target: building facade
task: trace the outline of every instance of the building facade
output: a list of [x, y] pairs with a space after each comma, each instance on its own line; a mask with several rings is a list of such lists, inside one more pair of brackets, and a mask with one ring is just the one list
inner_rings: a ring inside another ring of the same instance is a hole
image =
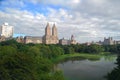
[[70, 45], [70, 40], [69, 40], [62, 38], [64, 39], [60, 39], [59, 42], [59, 44], [64, 45]]
[[104, 38], [103, 45], [114, 45], [115, 42], [112, 37], [108, 37], [110, 38]]
[[0, 42], [5, 41], [7, 39], [3, 36], [0, 36]]
[[20, 36], [21, 37], [16, 37], [15, 40], [20, 43], [25, 43], [24, 37]]
[[52, 28], [52, 32], [51, 29], [51, 28], [48, 22], [47, 25], [45, 29], [45, 35], [43, 37], [43, 43], [46, 44], [58, 44], [59, 40], [58, 38], [56, 25], [54, 24]]
[[8, 38], [13, 37], [13, 26], [9, 26], [9, 24], [8, 23], [4, 23], [0, 28], [0, 36], [5, 36], [3, 37]]
[[[48, 22], [47, 25], [45, 29], [45, 35], [43, 37], [33, 36], [25, 36], [24, 39], [24, 43], [28, 44], [28, 43], [41, 44], [39, 43], [48, 44], [58, 44], [58, 40], [59, 42], [58, 37], [57, 33], [58, 35], [57, 30], [55, 23], [54, 26], [53, 24], [52, 31], [50, 26]], [[19, 42], [23, 42], [23, 39], [19, 38], [17, 38], [18, 43]]]
[[[74, 40], [74, 36], [72, 34], [71, 39], [67, 40], [68, 39], [64, 39], [64, 38], [59, 40], [58, 38], [58, 34], [56, 25], [54, 23], [52, 26], [52, 28], [51, 28], [49, 23], [48, 22], [45, 29], [45, 33], [44, 36], [40, 37], [41, 36], [29, 36], [21, 37], [23, 36], [17, 37], [16, 36], [15, 40], [20, 43], [25, 43], [26, 44], [30, 43], [37, 44], [59, 44], [64, 45], [77, 44], [75, 38]], [[3, 41], [4, 41], [8, 40], [13, 39], [13, 26], [9, 26], [9, 24], [8, 23], [4, 23], [1, 27], [0, 25], [0, 42]]]
[[25, 36], [24, 39], [24, 43], [29, 44], [27, 43], [31, 43], [38, 44], [43, 43], [42, 38], [42, 37], [33, 36], [35, 37], [31, 36]]
[[71, 39], [70, 40], [64, 39], [64, 38], [59, 40], [59, 44], [64, 45], [66, 45], [77, 44], [76, 40], [75, 40], [73, 35], [71, 35]]
[[70, 44], [77, 44], [75, 39], [74, 38], [73, 34], [72, 36], [71, 34], [71, 39]]

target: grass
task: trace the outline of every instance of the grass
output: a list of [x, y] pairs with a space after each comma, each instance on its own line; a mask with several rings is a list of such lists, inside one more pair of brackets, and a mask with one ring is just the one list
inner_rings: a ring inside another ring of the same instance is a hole
[[75, 59], [84, 59], [95, 60], [99, 60], [101, 56], [105, 55], [103, 54], [94, 54], [80, 53], [76, 53], [72, 54], [65, 54], [51, 60], [55, 63], [56, 63], [68, 60], [72, 58]]

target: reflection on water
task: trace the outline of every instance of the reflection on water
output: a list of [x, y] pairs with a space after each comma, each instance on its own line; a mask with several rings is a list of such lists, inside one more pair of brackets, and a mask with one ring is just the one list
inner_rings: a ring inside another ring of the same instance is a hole
[[80, 60], [76, 59], [78, 60], [70, 60], [66, 62], [60, 63], [57, 65], [57, 68], [60, 68], [63, 72], [65, 77], [69, 80], [105, 80], [104, 76], [109, 72], [115, 67], [117, 66], [114, 64], [116, 61], [116, 57], [110, 56], [106, 56], [108, 57], [101, 57], [101, 59], [99, 60], [95, 60], [93, 61], [85, 59]]
[[120, 80], [120, 56], [118, 56], [116, 64], [118, 65], [110, 72], [106, 75], [106, 79], [109, 80]]

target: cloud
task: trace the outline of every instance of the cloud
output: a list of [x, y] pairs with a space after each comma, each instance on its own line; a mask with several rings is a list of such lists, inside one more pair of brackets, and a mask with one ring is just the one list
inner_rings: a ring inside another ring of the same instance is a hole
[[25, 5], [24, 0], [6, 0], [8, 1], [4, 0], [2, 0], [0, 1], [1, 5], [0, 8], [1, 6], [14, 8], [14, 7], [18, 8], [21, 7], [25, 7]]
[[[5, 12], [0, 11], [0, 16], [1, 14], [0, 19], [1, 17], [0, 21], [0, 25], [1, 24], [5, 22], [8, 22], [9, 24], [14, 26], [14, 29], [15, 33], [20, 33], [28, 35], [37, 35], [38, 37], [38, 33], [39, 34], [43, 34], [43, 32], [41, 33], [41, 29], [42, 31], [44, 30], [40, 28], [42, 28], [45, 26], [43, 26], [46, 21], [47, 20], [44, 21], [45, 18], [44, 17], [42, 14], [38, 14], [34, 16], [33, 14], [27, 11], [19, 11], [21, 10], [7, 8], [6, 11], [7, 9], [7, 13]], [[38, 30], [39, 27], [40, 30]], [[35, 33], [30, 33], [33, 32]]]
[[109, 0], [92, 0], [88, 1], [96, 5], [97, 6], [105, 3]]
[[56, 0], [58, 1], [52, 0], [29, 0], [35, 4], [40, 3], [46, 4], [59, 5], [65, 6], [67, 4], [68, 5], [73, 4], [77, 4], [81, 2], [81, 0]]
[[[72, 34], [75, 35], [76, 40], [82, 42], [91, 41], [93, 40], [98, 41], [99, 39], [103, 39], [103, 37], [114, 36], [118, 36], [120, 33], [120, 14], [119, 16], [120, 10], [120, 4], [119, 6], [120, 1], [118, 0], [75, 0], [56, 0], [58, 1], [52, 0], [31, 0], [28, 2], [37, 6], [38, 11], [34, 10], [29, 10], [26, 6], [31, 8], [30, 5], [26, 4], [27, 2], [28, 1], [20, 0], [20, 3], [19, 0], [10, 0], [7, 2], [1, 2], [4, 6], [4, 10], [0, 10], [0, 24], [2, 25], [3, 22], [7, 22], [11, 25], [13, 25], [15, 29], [14, 28], [15, 33], [37, 36], [42, 36], [44, 35], [44, 31], [47, 22], [51, 22], [51, 25], [56, 22], [58, 29], [59, 38], [63, 38], [64, 37], [68, 39], [69, 39]], [[46, 6], [44, 8], [45, 12], [40, 12], [42, 5], [44, 6]], [[8, 7], [9, 2], [10, 3], [14, 6], [12, 7]], [[15, 1], [14, 3], [12, 2]], [[38, 6], [39, 5], [41, 5], [41, 6]], [[15, 3], [16, 1], [16, 5]]]

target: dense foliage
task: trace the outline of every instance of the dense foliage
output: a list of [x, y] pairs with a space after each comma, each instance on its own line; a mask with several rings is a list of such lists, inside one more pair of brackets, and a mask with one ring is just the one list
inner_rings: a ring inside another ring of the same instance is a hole
[[95, 44], [89, 45], [81, 44], [77, 44], [79, 45], [69, 45], [61, 46], [62, 49], [63, 47], [63, 49], [65, 53], [65, 54], [78, 53], [85, 53], [94, 54], [98, 54], [102, 52], [106, 52], [115, 53], [119, 54], [120, 52], [120, 44], [116, 45], [99, 45]]
[[116, 45], [107, 45], [103, 46], [106, 52], [116, 53], [120, 53], [120, 44]]
[[56, 58], [61, 55], [66, 54], [83, 53], [95, 54], [99, 54], [101, 52], [106, 52], [119, 53], [120, 51], [120, 45], [105, 45], [107, 46], [95, 45], [95, 44], [87, 46], [88, 45], [54, 45], [36, 44], [26, 44], [18, 43], [14, 40], [9, 40], [0, 43], [0, 80], [64, 80], [64, 76], [63, 76], [61, 71], [59, 71], [53, 70], [54, 63], [52, 61], [53, 58]]
[[53, 66], [54, 66], [50, 59], [59, 55], [63, 54], [63, 52], [61, 48], [60, 47], [56, 47], [54, 51], [53, 48], [52, 50], [53, 46], [41, 45], [28, 44], [28, 45], [17, 43], [17, 42], [13, 40], [9, 40], [11, 41], [8, 41], [0, 43], [0, 80], [64, 80], [64, 76], [63, 76], [61, 71], [59, 71], [53, 70]]

